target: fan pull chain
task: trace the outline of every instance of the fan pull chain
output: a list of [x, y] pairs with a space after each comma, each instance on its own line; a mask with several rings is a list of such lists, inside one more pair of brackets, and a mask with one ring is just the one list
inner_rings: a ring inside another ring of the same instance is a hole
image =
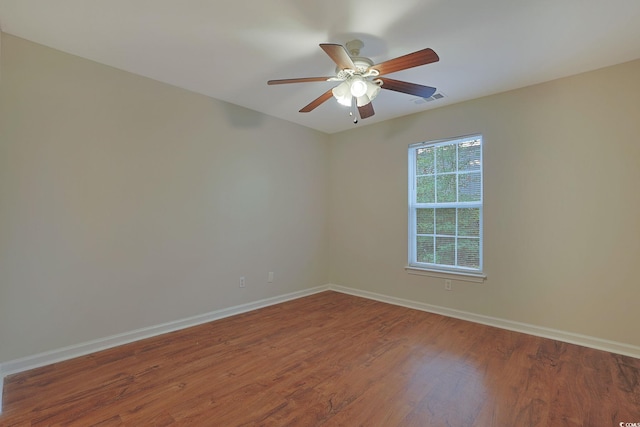
[[352, 110], [350, 113], [350, 114], [353, 118], [353, 123], [356, 124], [358, 123], [358, 117], [356, 103], [357, 105], [355, 97], [352, 97], [352, 103], [351, 101]]

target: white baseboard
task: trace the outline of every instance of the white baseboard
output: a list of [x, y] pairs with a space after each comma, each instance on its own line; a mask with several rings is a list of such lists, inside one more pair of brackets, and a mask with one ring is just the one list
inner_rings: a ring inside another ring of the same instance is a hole
[[252, 302], [166, 323], [106, 337], [6, 362], [0, 364], [0, 393], [2, 393], [2, 379], [6, 376], [125, 344], [243, 313], [328, 290], [332, 290], [343, 293], [428, 312], [537, 336], [543, 337], [628, 356], [640, 359], [640, 347], [627, 344], [569, 332], [482, 315], [429, 304], [332, 284], [327, 285]]
[[10, 361], [0, 364], [0, 379], [10, 375], [96, 352], [121, 345], [198, 325], [220, 319], [307, 296], [320, 292], [328, 290], [329, 286], [318, 287], [260, 300], [191, 317], [135, 330], [90, 341]]
[[175, 321], [140, 329], [50, 351], [6, 362], [0, 364], [0, 412], [2, 412], [2, 397], [4, 378], [9, 375], [29, 370], [125, 344], [243, 313], [321, 292], [330, 290], [391, 304], [433, 313], [500, 328], [570, 343], [640, 359], [640, 347], [593, 337], [487, 316], [452, 309], [371, 292], [332, 284], [265, 299]]
[[640, 359], [640, 347], [627, 344], [569, 332], [498, 318], [453, 309], [394, 297], [332, 284], [328, 284], [328, 288], [335, 291], [378, 301], [446, 316], [513, 331], [574, 344]]
[[329, 286], [318, 287], [248, 303], [162, 324], [110, 336], [22, 358], [0, 363], [0, 414], [2, 410], [2, 396], [5, 377], [14, 374], [93, 353], [99, 351], [167, 333], [262, 308], [328, 290]]

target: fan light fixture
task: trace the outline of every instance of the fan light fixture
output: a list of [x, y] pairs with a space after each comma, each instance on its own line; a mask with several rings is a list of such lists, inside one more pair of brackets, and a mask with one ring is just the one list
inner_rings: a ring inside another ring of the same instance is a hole
[[352, 98], [356, 98], [356, 102], [358, 107], [366, 105], [372, 101], [377, 96], [381, 89], [379, 85], [358, 75], [354, 75], [341, 83], [332, 90], [333, 95], [339, 104], [346, 106], [352, 106]]

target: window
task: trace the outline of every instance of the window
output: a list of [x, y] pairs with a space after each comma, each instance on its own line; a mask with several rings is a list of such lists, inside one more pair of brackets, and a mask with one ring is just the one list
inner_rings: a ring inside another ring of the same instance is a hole
[[482, 140], [480, 134], [448, 140], [414, 144], [409, 146], [409, 268], [413, 268], [482, 276], [482, 209], [483, 205]]

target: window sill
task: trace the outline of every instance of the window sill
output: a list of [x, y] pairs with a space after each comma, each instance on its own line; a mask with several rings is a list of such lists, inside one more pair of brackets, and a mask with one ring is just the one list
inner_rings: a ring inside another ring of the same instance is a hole
[[411, 266], [405, 266], [405, 270], [410, 274], [434, 277], [438, 278], [472, 282], [481, 283], [486, 279], [486, 275], [482, 273], [476, 273], [456, 272], [444, 270], [430, 269], [422, 268]]

